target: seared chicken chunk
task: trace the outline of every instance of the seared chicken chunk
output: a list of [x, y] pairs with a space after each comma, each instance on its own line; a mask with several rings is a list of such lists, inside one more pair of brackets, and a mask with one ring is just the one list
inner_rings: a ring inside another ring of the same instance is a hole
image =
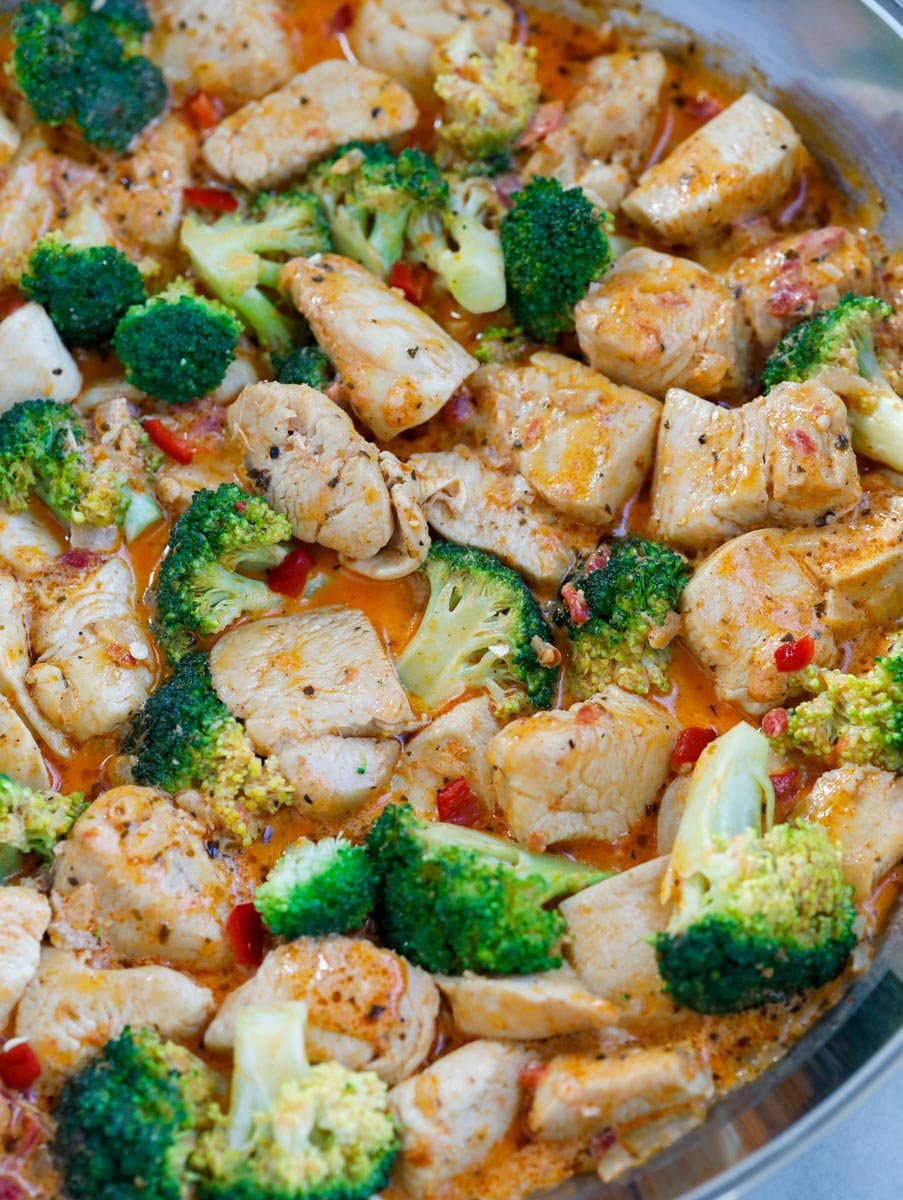
[[515, 839], [537, 850], [562, 841], [585, 838], [611, 842], [625, 833], [644, 813], [665, 782], [678, 724], [661, 706], [612, 686], [590, 700], [565, 710], [543, 712], [511, 722], [494, 737], [487, 753], [497, 800]]
[[618, 1014], [615, 1006], [591, 993], [568, 967], [532, 975], [493, 978], [470, 974], [460, 977], [438, 977], [439, 987], [450, 1002], [456, 1027], [467, 1036], [520, 1040], [534, 1040], [605, 1027], [616, 1023]]
[[118, 787], [97, 798], [76, 824], [57, 853], [53, 888], [61, 898], [79, 897], [78, 911], [90, 915], [88, 928], [126, 962], [150, 957], [196, 969], [217, 968], [232, 960], [223, 930], [231, 908], [230, 875], [222, 861], [209, 858], [204, 845], [205, 831], [199, 821], [150, 788]]
[[439, 715], [424, 729], [408, 740], [401, 754], [391, 789], [399, 791], [420, 815], [435, 815], [437, 811], [437, 793], [444, 785], [463, 778], [478, 799], [491, 808], [492, 783], [488, 757], [489, 745], [500, 727], [493, 714], [488, 697], [484, 695], [463, 701]]
[[361, 266], [337, 254], [290, 261], [282, 272], [282, 283], [309, 322], [318, 341], [334, 362], [355, 414], [378, 438], [389, 440], [404, 430], [423, 424], [438, 411], [478, 365], [435, 321]]
[[651, 464], [661, 405], [645, 394], [615, 385], [602, 375], [562, 355], [539, 351], [524, 365], [481, 371], [475, 393], [480, 411], [490, 411], [489, 443], [504, 463], [513, 466], [552, 508], [600, 528], [612, 524], [625, 501], [638, 490]]
[[427, 557], [431, 543], [427, 521], [420, 502], [420, 489], [413, 469], [389, 451], [381, 450], [378, 457], [380, 469], [387, 488], [392, 511], [393, 527], [389, 541], [373, 555], [365, 559], [356, 559], [346, 555], [339, 555], [343, 564], [371, 579], [383, 580], [400, 578], [411, 574], [420, 567]]
[[639, 247], [622, 255], [604, 278], [593, 286], [575, 309], [575, 322], [580, 346], [593, 368], [617, 382], [662, 397], [670, 387], [684, 387], [703, 397], [741, 390], [746, 378], [747, 334], [740, 306], [726, 287], [696, 262]]
[[38, 968], [41, 943], [51, 917], [50, 904], [45, 896], [33, 888], [22, 886], [0, 886], [0, 1030], [4, 1029], [9, 1018]]
[[420, 1198], [454, 1175], [478, 1165], [509, 1130], [520, 1102], [519, 1073], [530, 1059], [526, 1051], [494, 1041], [476, 1041], [447, 1054], [424, 1071], [392, 1089], [389, 1100], [401, 1126], [402, 1154], [397, 1176], [405, 1190]]
[[17, 309], [0, 322], [0, 412], [4, 412], [21, 401], [35, 399], [69, 402], [78, 397], [82, 384], [82, 376], [73, 358], [64, 345], [46, 311], [40, 304], [30, 302]]
[[0, 694], [0, 772], [12, 779], [36, 790], [49, 789], [50, 777], [40, 749], [31, 732], [6, 697]]
[[188, 124], [178, 116], [172, 114], [150, 129], [139, 141], [133, 154], [117, 162], [117, 167], [104, 193], [106, 197], [106, 219], [119, 239], [151, 254], [175, 248], [185, 206], [184, 189], [191, 184], [192, 169], [198, 146], [198, 137]]
[[312, 1062], [334, 1059], [355, 1070], [372, 1070], [391, 1083], [407, 1078], [427, 1056], [434, 1038], [440, 995], [428, 974], [391, 952], [362, 939], [339, 937], [320, 939], [302, 937], [269, 953], [254, 977], [227, 996], [205, 1035], [205, 1045], [214, 1052], [232, 1049], [237, 1015], [247, 1005], [277, 1001], [302, 1000], [307, 1008], [306, 1047]]
[[775, 108], [750, 91], [678, 145], [665, 160], [645, 171], [636, 189], [625, 198], [622, 209], [633, 220], [652, 231], [668, 243], [692, 243], [714, 236], [717, 230], [738, 219], [766, 211], [786, 194], [806, 159], [800, 137], [788, 119]]
[[65, 736], [42, 714], [26, 684], [30, 663], [30, 653], [26, 607], [20, 586], [11, 574], [0, 573], [0, 689], [33, 731], [61, 758], [66, 759], [71, 753], [71, 747]]
[[344, 143], [355, 140], [374, 142], [410, 131], [416, 123], [419, 111], [409, 93], [389, 76], [360, 65], [339, 60], [317, 63], [262, 99], [251, 101], [221, 122], [204, 143], [203, 154], [209, 166], [225, 179], [234, 180], [251, 190], [274, 186], [304, 172], [313, 164]]
[[62, 538], [46, 524], [41, 521], [28, 509], [13, 513], [0, 510], [0, 560], [18, 579], [26, 579], [46, 569], [53, 558], [57, 557], [63, 550]]

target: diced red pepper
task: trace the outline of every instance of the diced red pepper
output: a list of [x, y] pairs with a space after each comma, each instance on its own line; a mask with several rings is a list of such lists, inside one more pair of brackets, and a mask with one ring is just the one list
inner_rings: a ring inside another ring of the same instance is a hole
[[0, 1177], [0, 1200], [28, 1200], [26, 1193], [17, 1181], [9, 1177]]
[[66, 567], [76, 570], [86, 570], [95, 566], [99, 561], [99, 557], [94, 551], [84, 548], [71, 548], [59, 556], [59, 562]]
[[207, 209], [220, 212], [234, 212], [238, 207], [238, 200], [230, 191], [216, 187], [186, 187], [183, 193], [185, 201], [191, 207]]
[[796, 768], [789, 768], [782, 771], [773, 773], [770, 776], [776, 799], [779, 803], [787, 803], [796, 795], [800, 788], [800, 771]]
[[287, 554], [285, 559], [270, 571], [267, 578], [268, 585], [272, 591], [296, 599], [302, 594], [310, 572], [314, 565], [313, 555], [306, 547], [301, 546]]
[[15, 1041], [16, 1043], [0, 1050], [0, 1082], [12, 1089], [25, 1089], [31, 1086], [41, 1075], [41, 1065], [38, 1057], [26, 1041]]
[[789, 721], [788, 711], [784, 708], [775, 708], [764, 715], [760, 725], [761, 730], [766, 737], [773, 738], [778, 737], [786, 731]]
[[578, 626], [585, 624], [590, 618], [590, 610], [583, 594], [573, 583], [566, 583], [561, 590], [561, 598], [567, 609], [570, 621], [573, 625]]
[[353, 16], [350, 4], [344, 3], [335, 9], [328, 23], [328, 31], [330, 35], [335, 36], [347, 32], [352, 23]]
[[816, 448], [815, 444], [810, 435], [802, 429], [792, 429], [785, 435], [785, 439], [788, 445], [794, 450], [804, 454], [811, 454], [815, 452]]
[[677, 770], [695, 764], [703, 751], [717, 736], [716, 730], [710, 727], [687, 727], [679, 732], [670, 757], [670, 762], [672, 769]]
[[782, 673], [792, 673], [803, 669], [811, 664], [815, 655], [815, 639], [810, 635], [806, 635], [794, 641], [783, 642], [774, 650], [774, 659], [777, 670]]
[[421, 305], [426, 293], [428, 282], [428, 275], [425, 269], [403, 262], [396, 262], [391, 269], [389, 281], [391, 287], [401, 290], [408, 301], [416, 305]]
[[225, 932], [237, 963], [243, 966], [259, 966], [263, 958], [264, 927], [260, 916], [252, 903], [248, 902], [235, 906], [227, 919]]
[[485, 815], [482, 806], [465, 779], [459, 778], [443, 786], [437, 793], [437, 808], [440, 821], [462, 826], [473, 826], [478, 824]]
[[154, 444], [170, 457], [181, 464], [186, 465], [192, 462], [197, 450], [186, 438], [170, 429], [160, 420], [156, 418], [146, 418], [143, 423], [143, 427]]
[[531, 1062], [521, 1069], [518, 1075], [518, 1080], [521, 1087], [526, 1090], [534, 1090], [538, 1084], [549, 1069], [549, 1064], [545, 1062]]
[[686, 107], [689, 114], [694, 118], [702, 122], [708, 122], [724, 110], [724, 103], [704, 91], [700, 91], [695, 97], [690, 100]]
[[186, 100], [183, 110], [188, 121], [200, 132], [205, 132], [217, 125], [224, 115], [225, 111], [223, 104], [219, 99], [199, 90]]
[[453, 394], [441, 409], [441, 418], [452, 427], [464, 424], [472, 418], [476, 410], [476, 403], [470, 390], [466, 385], [462, 385]]

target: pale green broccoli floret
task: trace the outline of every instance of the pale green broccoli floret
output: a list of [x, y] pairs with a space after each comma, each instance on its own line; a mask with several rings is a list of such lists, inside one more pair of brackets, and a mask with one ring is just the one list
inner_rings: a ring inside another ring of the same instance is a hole
[[315, 842], [303, 837], [288, 847], [255, 892], [254, 904], [267, 928], [277, 935], [292, 938], [350, 931], [360, 928], [372, 908], [374, 895], [374, 881], [369, 861], [363, 847], [353, 845], [340, 835]]
[[51, 860], [56, 844], [67, 835], [72, 826], [87, 806], [81, 793], [61, 794], [51, 790], [35, 790], [0, 773], [0, 881], [20, 868], [24, 854], [36, 853], [45, 859]]

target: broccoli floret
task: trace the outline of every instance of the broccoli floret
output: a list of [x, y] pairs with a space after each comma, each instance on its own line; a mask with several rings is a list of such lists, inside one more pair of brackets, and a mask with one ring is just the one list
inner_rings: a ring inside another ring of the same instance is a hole
[[324, 392], [329, 388], [336, 376], [334, 367], [327, 355], [316, 346], [297, 346], [284, 355], [272, 354], [271, 358], [277, 381], [283, 384], [304, 384], [319, 391]]
[[445, 162], [491, 162], [507, 154], [526, 127], [540, 99], [536, 48], [505, 42], [498, 43], [491, 59], [481, 52], [470, 26], [465, 25], [433, 54], [434, 90], [446, 108], [437, 130], [441, 148], [440, 154]]
[[72, 120], [89, 144], [121, 154], [139, 131], [163, 111], [167, 98], [167, 89], [160, 69], [136, 51], [135, 44], [123, 45], [116, 33], [121, 30], [128, 39], [136, 35], [133, 19], [112, 21], [93, 11], [73, 13], [74, 19], [48, 0], [26, 0], [13, 18], [13, 71], [18, 85], [38, 120], [53, 126]]
[[903, 471], [903, 401], [884, 376], [875, 349], [874, 338], [876, 327], [892, 315], [892, 308], [879, 298], [847, 293], [835, 307], [817, 314], [785, 335], [766, 363], [762, 379], [763, 395], [782, 382], [801, 382], [816, 377], [844, 398], [846, 403], [854, 450]]
[[506, 301], [505, 267], [498, 227], [505, 210], [488, 179], [470, 178], [450, 183], [447, 205], [426, 209], [413, 215], [408, 225], [407, 235], [412, 258], [425, 264], [437, 274], [456, 300], [466, 311], [477, 314], [494, 312], [503, 307]]
[[840, 973], [854, 945], [852, 888], [844, 882], [840, 852], [821, 825], [774, 824], [774, 792], [768, 772], [769, 743], [763, 735], [741, 722], [705, 749], [694, 769], [663, 892], [666, 901], [676, 889], [677, 901], [667, 929], [652, 938], [665, 989], [679, 1005], [705, 1013], [733, 1012], [785, 999], [796, 993], [823, 985]]
[[537, 602], [518, 574], [491, 554], [472, 548], [435, 540], [423, 567], [431, 593], [420, 625], [395, 665], [404, 687], [430, 708], [437, 708], [469, 688], [487, 688], [497, 707], [513, 713], [528, 703], [540, 709], [551, 705], [556, 679], [556, 669], [541, 665], [539, 652], [552, 638]]
[[371, 1071], [355, 1072], [333, 1061], [309, 1066], [304, 1045], [306, 1010], [301, 1002], [248, 1006], [239, 1013], [236, 1024], [232, 1092], [228, 1117], [218, 1119], [214, 1129], [202, 1135], [192, 1166], [199, 1176], [200, 1200], [366, 1200], [385, 1187], [399, 1144], [396, 1122], [387, 1107], [387, 1085]]
[[290, 191], [280, 194], [263, 194], [257, 197], [246, 214], [225, 215], [211, 224], [206, 224], [190, 215], [182, 222], [181, 240], [197, 276], [218, 299], [236, 311], [265, 347], [287, 354], [297, 337], [300, 319], [294, 312], [283, 312], [266, 292], [277, 289], [281, 264], [293, 257], [306, 257], [332, 249], [327, 220], [317, 197], [308, 192]]
[[289, 938], [349, 931], [360, 928], [374, 905], [374, 883], [369, 860], [363, 847], [354, 846], [342, 836], [325, 838], [317, 842], [302, 837], [284, 852], [255, 893], [254, 904], [266, 927], [275, 934]]
[[172, 677], [147, 699], [143, 708], [134, 717], [123, 747], [133, 758], [133, 777], [138, 784], [157, 787], [174, 794], [190, 788], [199, 792], [217, 822], [242, 844], [251, 844], [258, 830], [257, 816], [273, 812], [295, 800], [292, 788], [280, 773], [275, 760], [258, 758], [240, 722], [233, 718], [213, 689], [206, 655], [198, 652], [184, 656], [177, 664]]
[[567, 630], [571, 652], [567, 675], [569, 686], [578, 699], [586, 699], [611, 682], [633, 693], [666, 692], [670, 689], [667, 668], [678, 623], [675, 610], [689, 575], [687, 564], [681, 555], [663, 546], [638, 538], [603, 546], [580, 565], [561, 588], [554, 621]]
[[473, 357], [482, 364], [503, 364], [517, 362], [525, 356], [527, 351], [527, 340], [519, 327], [493, 326], [481, 331], [478, 344], [472, 351]]
[[72, 8], [82, 14], [91, 12], [105, 19], [126, 43], [128, 49], [136, 49], [143, 35], [151, 31], [153, 24], [144, 0], [79, 0]]
[[610, 265], [613, 257], [607, 234], [611, 221], [610, 215], [596, 210], [579, 187], [565, 190], [556, 179], [536, 177], [515, 195], [513, 206], [501, 223], [501, 241], [506, 269], [508, 301], [516, 320], [530, 336], [541, 342], [555, 342], [560, 334], [573, 330], [573, 310], [593, 281], [601, 277]]
[[55, 846], [64, 838], [87, 806], [81, 793], [61, 794], [51, 790], [35, 790], [0, 774], [0, 880], [21, 865], [22, 856], [35, 852], [48, 861], [52, 858]]
[[235, 348], [242, 331], [241, 323], [226, 305], [197, 294], [189, 282], [179, 279], [142, 304], [130, 307], [117, 325], [112, 346], [123, 364], [128, 381], [134, 386], [163, 401], [178, 404], [203, 396], [220, 385], [235, 354]]
[[342, 146], [309, 174], [307, 183], [320, 198], [326, 211], [336, 249], [382, 277], [386, 277], [403, 252], [405, 233], [411, 216], [430, 208], [444, 205], [448, 196], [448, 186], [432, 159], [420, 150], [407, 148], [395, 157], [383, 143], [352, 142]]
[[182, 1200], [187, 1194], [187, 1164], [201, 1130], [210, 1123], [215, 1090], [212, 1072], [186, 1048], [163, 1040], [153, 1030], [126, 1028], [63, 1085], [55, 1111], [56, 1131], [50, 1148], [63, 1180], [64, 1194], [71, 1200]]
[[30, 254], [26, 270], [18, 284], [25, 297], [44, 306], [64, 342], [70, 346], [89, 348], [105, 345], [111, 340], [117, 324], [128, 308], [145, 300], [146, 294], [141, 272], [117, 249], [109, 245], [78, 247], [68, 244], [60, 233], [51, 233], [40, 239]]
[[785, 730], [772, 739], [773, 748], [780, 753], [796, 750], [831, 767], [844, 763], [871, 764], [890, 772], [903, 772], [903, 639], [896, 639], [886, 656], [877, 658], [872, 669], [860, 676], [813, 666], [807, 667], [796, 676], [800, 685], [814, 696], [789, 711]]
[[545, 907], [606, 878], [606, 874], [556, 855], [530, 853], [512, 841], [463, 827], [418, 818], [407, 804], [389, 804], [369, 832], [366, 844], [377, 879], [376, 918], [381, 938], [391, 947], [430, 972], [457, 975], [469, 970], [482, 974], [523, 974], [561, 966], [557, 946], [566, 925], [560, 913]]
[[234, 484], [221, 484], [215, 492], [204, 488], [195, 493], [188, 509], [179, 517], [171, 531], [166, 554], [160, 566], [156, 584], [154, 634], [173, 662], [193, 647], [196, 637], [219, 633], [242, 614], [266, 611], [276, 603], [276, 597], [264, 582], [239, 574], [236, 568], [264, 570], [278, 564], [288, 551], [283, 544], [291, 538], [291, 527], [286, 517], [275, 512], [262, 497], [252, 496]]

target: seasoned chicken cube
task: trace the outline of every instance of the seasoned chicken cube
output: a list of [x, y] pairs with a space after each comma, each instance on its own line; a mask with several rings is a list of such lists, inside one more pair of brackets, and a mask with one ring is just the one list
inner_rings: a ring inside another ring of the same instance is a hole
[[31, 732], [8, 700], [0, 693], [0, 773], [35, 790], [49, 789], [51, 782], [47, 767], [36, 741]]
[[318, 816], [324, 818], [340, 817], [387, 789], [400, 752], [400, 743], [393, 738], [385, 739], [322, 735], [294, 740], [287, 736], [279, 741], [275, 752], [281, 773], [292, 785], [297, 796]]
[[419, 111], [408, 92], [387, 75], [350, 62], [329, 59], [297, 75], [261, 100], [251, 101], [218, 124], [203, 145], [203, 154], [209, 166], [226, 180], [234, 180], [251, 190], [274, 186], [304, 173], [308, 168], [342, 144], [355, 140], [376, 142], [410, 131], [416, 123]]
[[718, 229], [736, 220], [768, 210], [786, 194], [805, 161], [805, 151], [798, 133], [784, 115], [753, 93], [747, 93], [677, 146], [665, 160], [645, 171], [636, 189], [625, 198], [622, 209], [633, 221], [650, 229], [667, 243], [693, 243], [715, 235]]
[[183, 464], [167, 460], [154, 477], [154, 491], [159, 501], [181, 513], [188, 508], [195, 493], [203, 489], [216, 490], [220, 484], [235, 481], [234, 465], [229, 456], [204, 454], [196, 457], [191, 463]]
[[540, 585], [558, 585], [581, 554], [589, 553], [598, 541], [595, 531], [586, 526], [566, 523], [534, 493], [522, 476], [507, 474], [488, 465], [475, 453], [461, 446], [452, 451], [416, 454], [407, 459], [420, 481], [424, 512], [433, 530], [451, 541], [489, 551], [523, 574], [528, 581]]
[[294, 72], [294, 60], [286, 26], [286, 12], [278, 0], [152, 0], [150, 6], [155, 28], [151, 38], [150, 50], [172, 88], [179, 94], [195, 91], [210, 92], [231, 107], [265, 95], [288, 80]]
[[358, 264], [336, 254], [294, 260], [282, 270], [282, 283], [309, 322], [317, 340], [333, 361], [356, 416], [379, 438], [387, 441], [406, 429], [423, 424], [438, 411], [477, 366], [477, 362], [432, 319]]
[[377, 553], [390, 539], [394, 525], [388, 490], [381, 472], [377, 449], [357, 432], [347, 414], [323, 394], [307, 386], [289, 386], [267, 382], [244, 389], [228, 411], [229, 430], [244, 448], [247, 472], [275, 509], [289, 518], [294, 536], [303, 542], [316, 543], [336, 550], [351, 559], [366, 559]]
[[11, 574], [0, 572], [0, 660], [0, 689], [28, 725], [60, 758], [65, 759], [71, 755], [72, 749], [67, 739], [45, 718], [36, 704], [26, 684], [30, 663], [30, 654], [26, 607], [20, 586]]
[[847, 292], [863, 295], [871, 293], [874, 285], [874, 269], [867, 239], [863, 234], [836, 226], [829, 226], [778, 239], [754, 254], [737, 259], [724, 275], [725, 281], [739, 300], [758, 341], [765, 351], [770, 351], [789, 329], [820, 311], [835, 306]]
[[357, 58], [367, 66], [387, 73], [424, 99], [430, 95], [432, 76], [430, 65], [433, 50], [458, 30], [466, 22], [482, 52], [491, 55], [498, 42], [510, 40], [513, 28], [513, 11], [504, 0], [364, 0], [357, 9], [348, 34], [349, 43]]
[[552, 508], [600, 528], [613, 524], [623, 504], [637, 491], [651, 466], [661, 405], [643, 393], [614, 385], [604, 376], [562, 355], [539, 351], [526, 364], [481, 372], [475, 395], [480, 412], [490, 411], [489, 443], [504, 463], [513, 467]]
[[26, 579], [46, 569], [52, 560], [64, 550], [62, 538], [44, 522], [38, 519], [29, 509], [14, 513], [0, 511], [0, 561], [19, 579]]
[[153, 683], [154, 652], [147, 632], [137, 617], [134, 579], [127, 561], [121, 558], [101, 560], [89, 555], [90, 562], [73, 564], [63, 559], [29, 583], [31, 649], [38, 657], [25, 678], [37, 704], [47, 719], [78, 743], [113, 731], [141, 707]]
[[373, 555], [365, 559], [356, 559], [340, 554], [342, 564], [371, 579], [382, 580], [401, 578], [415, 572], [426, 559], [431, 543], [427, 521], [420, 502], [420, 490], [413, 469], [389, 451], [381, 450], [378, 457], [380, 469], [388, 491], [392, 514], [393, 528], [389, 541]]
[[456, 1028], [467, 1036], [520, 1040], [532, 1040], [602, 1028], [615, 1024], [619, 1015], [615, 1006], [588, 991], [572, 971], [566, 967], [533, 975], [492, 978], [470, 974], [459, 977], [438, 977], [438, 984], [451, 1005]]
[[598, 159], [588, 158], [581, 147], [582, 140], [578, 131], [566, 123], [552, 131], [543, 139], [528, 159], [523, 170], [524, 178], [528, 180], [539, 177], [556, 179], [565, 189], [579, 186], [589, 200], [600, 209], [616, 212], [631, 186], [631, 177], [626, 167], [619, 162], [606, 163]]
[[477, 798], [492, 808], [492, 788], [491, 771], [487, 760], [489, 745], [499, 728], [486, 695], [463, 701], [444, 712], [407, 742], [401, 754], [391, 788], [400, 792], [419, 815], [437, 815], [437, 792], [448, 783], [463, 779]]
[[13, 1011], [38, 968], [41, 943], [51, 917], [51, 909], [47, 898], [37, 890], [26, 886], [0, 886], [0, 1030], [4, 1029]]
[[278, 1001], [303, 1001], [307, 1008], [306, 1048], [312, 1062], [334, 1059], [353, 1070], [373, 1070], [390, 1084], [410, 1076], [427, 1056], [434, 1039], [440, 996], [429, 975], [388, 950], [378, 948], [367, 940], [342, 937], [319, 939], [303, 937], [269, 952], [254, 977], [227, 996], [205, 1034], [205, 1046], [212, 1051], [229, 1051], [233, 1046], [237, 1014], [248, 1005]]
[[633, 175], [640, 169], [655, 135], [667, 65], [663, 55], [658, 50], [638, 53], [621, 53], [598, 56], [588, 64], [584, 80], [568, 109], [566, 124], [577, 132], [586, 155], [609, 162], [622, 163]]
[[119, 161], [103, 193], [106, 199], [106, 219], [120, 239], [150, 253], [172, 250], [176, 245], [185, 206], [184, 191], [192, 182], [192, 170], [198, 147], [198, 137], [188, 124], [173, 114], [151, 128], [139, 141], [133, 154]]
[[612, 841], [626, 833], [645, 811], [665, 783], [669, 758], [679, 726], [663, 707], [612, 685], [589, 701], [561, 710], [543, 712], [511, 722], [492, 739], [488, 753], [496, 798], [514, 838], [536, 850], [548, 845], [581, 838]]
[[494, 1041], [480, 1040], [464, 1046], [440, 1058], [427, 1069], [391, 1090], [389, 1101], [401, 1127], [402, 1155], [397, 1171], [400, 1186], [416, 1197], [432, 1194], [437, 1187], [455, 1175], [479, 1164], [507, 1133], [517, 1113], [521, 1092], [518, 1074], [530, 1062], [527, 1051]]
[[196, 1037], [203, 1029], [215, 1007], [213, 993], [177, 971], [163, 966], [145, 966], [122, 969], [92, 969], [70, 952], [54, 948], [44, 948], [37, 971], [26, 988], [16, 1014], [15, 1035], [26, 1038], [42, 1064], [41, 1085], [51, 1087], [93, 1055], [111, 1038], [121, 1033], [125, 1027], [155, 1027], [164, 1039], [183, 1041]]
[[94, 801], [59, 848], [55, 865], [54, 890], [63, 900], [79, 896], [78, 911], [91, 916], [87, 928], [106, 943], [124, 962], [152, 958], [197, 969], [217, 968], [231, 962], [231, 954], [223, 932], [232, 905], [230, 873], [222, 861], [210, 858], [205, 849], [205, 830], [198, 820], [152, 789], [127, 786], [110, 790]]
[[69, 402], [75, 399], [81, 390], [82, 376], [73, 358], [64, 345], [46, 311], [41, 305], [31, 302], [20, 307], [0, 322], [0, 412], [4, 412], [21, 401], [35, 399]]
[[845, 407], [835, 394], [817, 381], [781, 384], [766, 396], [734, 409], [725, 409], [677, 388], [668, 391], [660, 426], [651, 500], [653, 525], [661, 539], [690, 550], [701, 549], [760, 526], [810, 524], [823, 527], [828, 519], [854, 509], [862, 492]]
[[593, 368], [617, 382], [662, 398], [670, 387], [684, 387], [702, 397], [741, 391], [746, 381], [747, 334], [741, 308], [727, 287], [696, 262], [637, 246], [620, 257], [605, 277], [593, 286], [575, 309], [575, 322], [580, 346]]

